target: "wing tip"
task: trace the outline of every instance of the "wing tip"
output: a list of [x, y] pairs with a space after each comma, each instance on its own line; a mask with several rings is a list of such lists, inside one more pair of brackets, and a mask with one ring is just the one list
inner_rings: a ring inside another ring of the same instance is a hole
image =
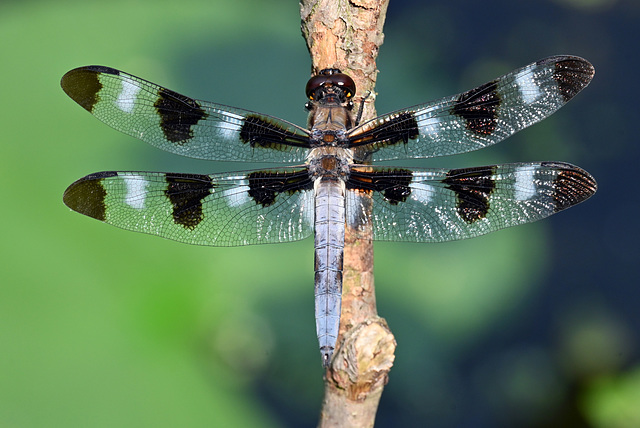
[[96, 219], [102, 221], [106, 221], [106, 211], [105, 198], [107, 193], [101, 182], [105, 178], [116, 176], [118, 172], [110, 171], [105, 171], [91, 174], [84, 177], [71, 184], [65, 191], [63, 195], [63, 201], [67, 207], [79, 213]]
[[553, 72], [553, 77], [557, 83], [559, 91], [565, 102], [567, 102], [589, 85], [595, 74], [595, 68], [591, 63], [582, 57], [570, 55], [558, 55], [543, 59], [537, 62], [538, 65], [551, 65], [554, 67]]
[[102, 66], [92, 65], [90, 66], [85, 66], [73, 69], [64, 74], [60, 83], [62, 88], [67, 95], [88, 111], [92, 112], [93, 108], [98, 100], [98, 92], [102, 89], [102, 85], [99, 79], [100, 74], [120, 75], [119, 71], [110, 67]]
[[595, 194], [598, 187], [595, 178], [587, 171], [577, 166], [563, 162], [545, 162], [540, 165], [558, 170], [557, 176], [554, 182], [554, 192], [553, 197], [555, 204], [555, 212], [561, 211], [585, 201]]

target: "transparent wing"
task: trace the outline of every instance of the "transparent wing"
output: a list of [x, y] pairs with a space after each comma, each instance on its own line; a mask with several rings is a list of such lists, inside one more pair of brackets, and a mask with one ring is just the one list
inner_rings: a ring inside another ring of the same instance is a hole
[[511, 135], [549, 116], [561, 107], [588, 85], [595, 73], [593, 66], [586, 60], [573, 56], [553, 56], [528, 65], [469, 91], [381, 116], [352, 129], [349, 133], [351, 147], [362, 147], [367, 153], [373, 153], [373, 160], [385, 160], [401, 158], [422, 158], [457, 154], [483, 148], [501, 141]]
[[241, 173], [208, 175], [146, 172], [104, 172], [92, 174], [77, 181], [66, 189], [63, 199], [68, 207], [80, 213], [124, 229], [156, 235], [173, 240], [197, 245], [228, 246], [295, 241], [308, 237], [313, 232], [313, 188], [305, 166]]
[[189, 157], [210, 160], [300, 162], [304, 161], [309, 147], [307, 131], [295, 125], [277, 118], [245, 110], [193, 99], [134, 76], [109, 67], [97, 66], [87, 66], [71, 70], [62, 77], [61, 86], [70, 97], [97, 118], [113, 128], [166, 151]]
[[508, 227], [536, 221], [584, 201], [596, 192], [597, 185], [592, 176], [580, 168], [566, 163], [554, 162], [519, 163], [449, 170], [416, 170], [363, 166], [355, 166], [348, 184], [347, 217], [359, 219], [367, 217], [362, 208], [362, 195], [368, 193], [373, 197], [373, 208], [370, 220], [373, 225], [374, 239], [397, 241], [428, 242], [440, 242], [470, 238]]

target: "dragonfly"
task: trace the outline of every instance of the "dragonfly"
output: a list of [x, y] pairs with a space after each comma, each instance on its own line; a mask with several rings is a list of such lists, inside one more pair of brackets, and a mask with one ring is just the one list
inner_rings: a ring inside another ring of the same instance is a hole
[[71, 70], [62, 77], [61, 85], [66, 94], [98, 119], [117, 130], [169, 152], [198, 159], [255, 162], [281, 162], [293, 165], [242, 172], [209, 174], [132, 171], [107, 171], [90, 174], [74, 182], [64, 191], [63, 202], [74, 211], [118, 227], [195, 245], [224, 246], [289, 242], [314, 236], [315, 306], [316, 328], [323, 367], [329, 366], [336, 346], [340, 321], [345, 227], [370, 228], [376, 241], [440, 242], [471, 238], [508, 227], [536, 221], [580, 203], [596, 193], [597, 183], [588, 172], [572, 164], [554, 161], [515, 163], [455, 169], [419, 169], [372, 165], [374, 161], [454, 155], [488, 147], [551, 115], [588, 85], [595, 73], [593, 65], [581, 57], [562, 55], [539, 60], [465, 92], [396, 111], [360, 123], [363, 100], [357, 113], [354, 103], [357, 88], [352, 78], [335, 68], [324, 69], [310, 78], [306, 86], [308, 121], [306, 128], [265, 114], [195, 99], [110, 67], [89, 65]]

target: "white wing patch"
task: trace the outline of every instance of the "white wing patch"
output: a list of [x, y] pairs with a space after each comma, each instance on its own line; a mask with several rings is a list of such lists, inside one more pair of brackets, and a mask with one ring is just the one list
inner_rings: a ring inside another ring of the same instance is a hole
[[527, 67], [515, 76], [515, 81], [518, 86], [522, 98], [525, 104], [531, 104], [543, 95], [543, 93], [540, 88], [535, 82], [533, 78], [533, 74], [531, 72], [532, 66]]
[[236, 179], [238, 184], [233, 187], [223, 191], [223, 195], [227, 202], [228, 206], [235, 208], [240, 207], [250, 201], [249, 190], [250, 189], [247, 180], [241, 177], [229, 177], [232, 179]]
[[221, 114], [224, 119], [218, 127], [220, 133], [222, 138], [231, 140], [237, 138], [238, 135], [244, 123], [244, 117], [239, 115], [234, 114], [230, 112], [221, 110], [214, 109], [214, 113]]
[[121, 175], [122, 178], [126, 186], [127, 191], [125, 197], [125, 203], [132, 208], [137, 209], [144, 209], [145, 202], [147, 191], [146, 189], [149, 183], [143, 176], [137, 175]]
[[434, 116], [432, 112], [436, 109], [433, 106], [428, 108], [416, 111], [415, 114], [415, 119], [418, 124], [421, 133], [426, 135], [437, 136], [438, 131], [442, 129], [440, 125], [439, 127], [440, 117]]
[[515, 172], [515, 182], [514, 187], [516, 200], [523, 201], [527, 200], [536, 195], [536, 179], [535, 175], [537, 168], [534, 166], [526, 166], [524, 167], [518, 167]]
[[435, 193], [434, 188], [430, 185], [422, 183], [416, 183], [411, 186], [411, 198], [419, 202], [424, 205], [428, 205], [431, 201]]
[[122, 111], [126, 113], [132, 113], [135, 105], [135, 101], [139, 92], [141, 89], [134, 81], [125, 75], [122, 75], [122, 89], [118, 96], [116, 100], [116, 104], [118, 108]]
[[424, 205], [428, 205], [431, 201], [436, 192], [433, 186], [420, 181], [433, 175], [432, 173], [424, 172], [414, 172], [413, 174], [414, 180], [417, 182], [411, 184], [411, 193], [410, 197]]

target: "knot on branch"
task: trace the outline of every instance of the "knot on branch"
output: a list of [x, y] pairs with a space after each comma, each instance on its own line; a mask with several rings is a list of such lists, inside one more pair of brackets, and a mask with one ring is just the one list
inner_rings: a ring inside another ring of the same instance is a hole
[[328, 379], [336, 388], [343, 390], [349, 400], [360, 401], [377, 390], [381, 390], [388, 381], [388, 374], [394, 362], [396, 342], [384, 319], [378, 318], [374, 320], [365, 321], [353, 327], [345, 336], [342, 344], [334, 358]]

